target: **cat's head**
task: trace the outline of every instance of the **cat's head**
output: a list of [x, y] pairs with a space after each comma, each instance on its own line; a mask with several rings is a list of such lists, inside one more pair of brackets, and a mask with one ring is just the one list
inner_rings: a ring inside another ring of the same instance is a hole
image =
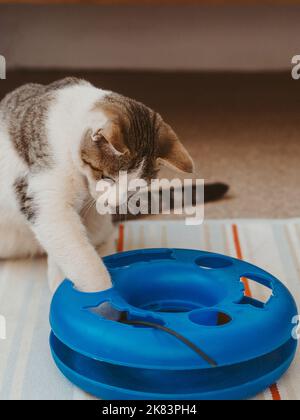
[[109, 180], [112, 188], [116, 189], [121, 181], [119, 177], [120, 172], [126, 172], [129, 179], [143, 179], [149, 183], [152, 179], [156, 178], [161, 165], [164, 164], [178, 171], [189, 173], [193, 173], [193, 161], [171, 127], [165, 123], [159, 114], [138, 102], [111, 92], [101, 102], [96, 105], [94, 111], [106, 117], [99, 128], [90, 129], [86, 132], [81, 145], [80, 156], [83, 171], [87, 177], [90, 191], [93, 197], [97, 199], [96, 186], [101, 179]]

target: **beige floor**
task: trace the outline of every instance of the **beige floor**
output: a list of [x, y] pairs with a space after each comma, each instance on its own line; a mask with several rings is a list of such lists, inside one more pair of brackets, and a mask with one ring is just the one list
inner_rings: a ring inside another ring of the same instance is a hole
[[[241, 74], [155, 73], [110, 72], [80, 72], [80, 76], [84, 77], [102, 87], [115, 90], [143, 101], [160, 112], [175, 128], [196, 161], [199, 176], [203, 177], [208, 181], [220, 180], [230, 184], [231, 190], [227, 199], [207, 206], [206, 217], [211, 218], [280, 218], [300, 216], [300, 82], [293, 81], [288, 74]], [[8, 79], [0, 83], [0, 96], [21, 83], [32, 81], [48, 82], [69, 74], [68, 71], [55, 72], [20, 71], [8, 73]]]

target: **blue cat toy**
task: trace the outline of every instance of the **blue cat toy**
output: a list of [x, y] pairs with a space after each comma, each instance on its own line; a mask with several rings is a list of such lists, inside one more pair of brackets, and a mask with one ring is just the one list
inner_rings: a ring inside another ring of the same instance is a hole
[[[70, 381], [93, 395], [106, 399], [244, 399], [255, 395], [277, 381], [289, 367], [294, 357], [298, 342], [292, 337], [292, 331], [295, 326], [292, 321], [297, 314], [296, 304], [288, 290], [273, 276], [254, 266], [242, 261], [220, 255], [197, 251], [170, 249], [153, 249], [121, 253], [105, 258], [105, 263], [112, 276], [113, 288], [103, 292], [90, 294], [77, 291], [70, 281], [65, 281], [56, 292], [51, 305], [50, 321], [52, 330], [50, 340], [52, 353], [57, 366]], [[272, 290], [272, 296], [266, 304], [245, 295], [242, 277], [248, 277]], [[106, 302], [119, 314], [118, 320], [108, 319], [98, 309]]]

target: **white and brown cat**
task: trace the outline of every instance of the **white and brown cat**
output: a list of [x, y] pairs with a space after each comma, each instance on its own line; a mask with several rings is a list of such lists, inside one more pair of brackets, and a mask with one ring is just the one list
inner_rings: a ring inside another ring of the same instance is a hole
[[172, 130], [157, 113], [140, 103], [112, 92], [99, 89], [82, 80], [68, 78], [49, 85], [29, 84], [21, 87], [5, 97], [0, 104], [0, 258], [17, 258], [47, 253], [50, 288], [54, 290], [65, 277], [70, 278], [80, 290], [93, 292], [111, 287], [110, 277], [98, 254], [98, 249], [113, 234], [113, 225], [110, 216], [101, 216], [93, 209], [85, 213], [88, 203], [97, 198], [96, 183], [103, 178], [109, 178], [112, 188], [117, 187], [119, 170], [148, 181], [157, 175], [160, 162], [164, 160], [179, 170], [192, 173], [193, 165], [191, 158]]
[[[109, 179], [113, 191], [119, 184], [119, 171], [127, 171], [128, 175], [149, 181], [158, 174], [160, 163], [164, 162], [178, 170], [190, 173], [193, 169], [193, 161], [169, 125], [165, 123], [160, 115], [139, 102], [114, 93], [96, 88], [86, 81], [73, 78], [67, 78], [49, 85], [31, 84], [24, 85], [5, 97], [0, 104], [0, 258], [17, 258], [48, 254], [48, 274], [50, 287], [53, 291], [65, 277], [71, 279], [80, 290], [92, 292], [111, 287], [110, 275], [99, 257], [99, 248], [114, 236], [111, 216], [100, 216], [91, 204], [97, 199], [96, 184], [100, 179]], [[207, 189], [209, 200], [220, 198], [228, 189], [222, 184], [215, 184], [212, 189]]]

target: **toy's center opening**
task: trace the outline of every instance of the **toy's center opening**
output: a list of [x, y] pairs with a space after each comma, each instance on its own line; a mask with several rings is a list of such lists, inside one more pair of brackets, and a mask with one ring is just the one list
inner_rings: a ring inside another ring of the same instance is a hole
[[196, 264], [188, 266], [185, 264], [175, 263], [171, 261], [167, 263], [154, 263], [147, 265], [141, 265], [131, 266], [130, 270], [125, 270], [119, 278], [115, 286], [120, 294], [130, 305], [146, 310], [157, 312], [163, 312], [178, 313], [189, 312], [198, 308], [209, 307], [214, 306], [224, 299], [227, 293], [227, 289], [223, 283], [199, 269]]

